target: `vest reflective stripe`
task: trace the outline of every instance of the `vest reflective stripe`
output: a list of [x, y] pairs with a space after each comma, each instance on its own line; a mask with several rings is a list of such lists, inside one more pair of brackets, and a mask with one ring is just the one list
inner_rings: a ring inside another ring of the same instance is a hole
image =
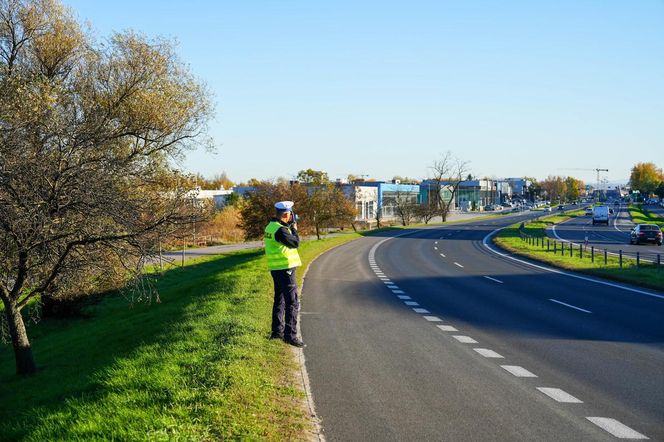
[[279, 270], [292, 268], [301, 266], [301, 261], [298, 252], [296, 248], [290, 248], [279, 242], [274, 239], [276, 232], [284, 225], [273, 221], [266, 225], [264, 237], [265, 249], [269, 270]]

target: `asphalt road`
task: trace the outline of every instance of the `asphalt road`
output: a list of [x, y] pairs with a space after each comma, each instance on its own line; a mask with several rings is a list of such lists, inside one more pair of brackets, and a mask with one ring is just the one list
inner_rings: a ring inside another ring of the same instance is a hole
[[601, 250], [606, 249], [613, 254], [621, 250], [625, 253], [633, 256], [638, 252], [647, 259], [653, 259], [658, 253], [664, 255], [664, 248], [654, 243], [635, 245], [629, 245], [629, 234], [634, 225], [625, 206], [621, 206], [614, 209], [615, 213], [611, 217], [609, 225], [593, 225], [591, 215], [578, 217], [557, 225], [546, 233], [549, 237], [572, 242], [577, 244], [583, 243], [586, 237], [588, 238], [588, 247], [592, 246]]
[[452, 440], [456, 441], [515, 440], [612, 440], [616, 437], [664, 439], [664, 295], [647, 291], [628, 291], [615, 284], [602, 284], [547, 271], [497, 254], [482, 242], [495, 229], [515, 221], [512, 217], [412, 231], [401, 237], [368, 237], [343, 245], [319, 257], [311, 266], [305, 280], [302, 299], [301, 330], [307, 346], [304, 351], [315, 406], [322, 423], [324, 437], [329, 441], [390, 440]]

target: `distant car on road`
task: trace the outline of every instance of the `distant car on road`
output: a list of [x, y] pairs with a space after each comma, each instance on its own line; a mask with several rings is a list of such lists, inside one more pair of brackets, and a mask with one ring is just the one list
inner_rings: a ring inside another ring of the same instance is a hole
[[547, 208], [546, 206], [543, 210], [546, 212], [551, 212], [552, 210], [552, 209], [549, 205]]
[[559, 210], [564, 210], [564, 206], [562, 205], [560, 205], [556, 208]]
[[614, 203], [614, 205], [620, 205], [620, 200], [616, 200]]
[[603, 223], [607, 225], [609, 224], [609, 210], [608, 206], [596, 206], [591, 210], [593, 210], [592, 217], [592, 225]]
[[594, 214], [593, 213], [593, 209], [589, 207], [585, 209], [585, 214], [586, 216]]
[[643, 242], [654, 242], [661, 247], [662, 243], [662, 232], [659, 226], [652, 224], [639, 224], [634, 227], [630, 233], [630, 244], [639, 244]]

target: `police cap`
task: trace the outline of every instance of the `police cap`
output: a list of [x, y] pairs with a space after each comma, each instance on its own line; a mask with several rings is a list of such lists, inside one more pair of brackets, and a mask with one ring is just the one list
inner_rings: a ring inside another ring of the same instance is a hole
[[280, 201], [275, 204], [275, 207], [278, 212], [283, 212], [292, 211], [292, 208], [294, 204], [292, 201]]

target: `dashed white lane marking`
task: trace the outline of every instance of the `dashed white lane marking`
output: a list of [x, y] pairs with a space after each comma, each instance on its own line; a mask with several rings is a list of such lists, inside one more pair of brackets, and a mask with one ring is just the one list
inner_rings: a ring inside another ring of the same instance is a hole
[[501, 365], [501, 367], [512, 374], [517, 377], [527, 377], [536, 378], [537, 376], [531, 372], [524, 368], [520, 366], [506, 365]]
[[387, 288], [392, 289], [398, 289], [399, 287], [395, 285], [387, 285]]
[[489, 276], [484, 276], [484, 278], [488, 279], [497, 283], [503, 284], [502, 283], [504, 282], [497, 279], [493, 278]]
[[443, 320], [436, 316], [424, 316], [424, 319], [430, 322], [443, 322], [441, 321]]
[[429, 311], [423, 308], [413, 308], [413, 310], [417, 313], [423, 314], [427, 314], [430, 313]]
[[648, 439], [646, 436], [636, 431], [616, 420], [611, 418], [599, 417], [587, 417], [588, 420], [616, 437], [623, 439]]
[[434, 246], [434, 250], [438, 250], [438, 247]]
[[462, 343], [474, 344], [479, 343], [471, 337], [463, 335], [454, 335], [453, 338]]
[[443, 331], [447, 331], [454, 332], [458, 331], [455, 327], [448, 325], [438, 325], [437, 327]]
[[463, 268], [464, 266], [457, 262], [454, 262], [454, 265], [459, 266], [457, 267]]
[[391, 291], [395, 294], [404, 294], [405, 292], [401, 290], [393, 290]]
[[557, 388], [537, 387], [537, 391], [538, 390], [555, 400], [555, 401], [563, 403], [582, 403], [584, 402], [561, 389]]
[[398, 298], [404, 300], [408, 300], [413, 299], [409, 296], [405, 295], [398, 295]]
[[579, 307], [574, 306], [554, 299], [548, 299], [552, 302], [557, 303], [576, 310], [587, 313], [591, 314], [592, 312], [588, 310], [583, 309]]
[[484, 348], [474, 348], [473, 350], [480, 354], [481, 355], [487, 358], [504, 358], [503, 356], [496, 352], [492, 350]]
[[441, 253], [440, 252], [440, 256], [444, 258], [446, 257], [445, 254]]
[[418, 303], [414, 301], [404, 301], [405, 304], [409, 306], [419, 306], [419, 303]]
[[438, 241], [435, 241], [436, 246], [438, 243]]

